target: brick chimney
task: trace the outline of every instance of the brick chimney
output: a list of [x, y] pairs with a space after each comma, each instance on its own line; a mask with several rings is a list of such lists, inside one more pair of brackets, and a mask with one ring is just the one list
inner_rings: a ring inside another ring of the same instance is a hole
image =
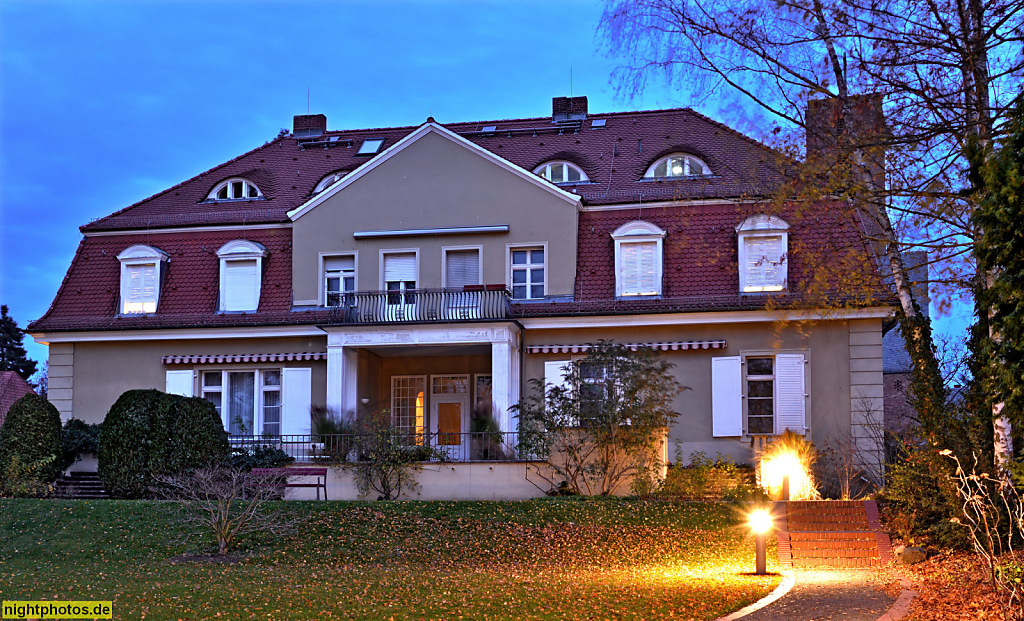
[[293, 137], [298, 138], [313, 138], [321, 136], [326, 130], [327, 120], [325, 115], [321, 114], [313, 115], [295, 115], [293, 123]]
[[556, 122], [570, 120], [581, 120], [586, 118], [588, 111], [588, 104], [586, 95], [577, 97], [556, 97], [552, 99], [552, 120]]
[[[852, 161], [858, 165], [857, 175], [870, 187], [884, 188], [885, 144], [887, 136], [881, 93], [848, 96], [846, 116], [842, 114], [841, 101], [837, 98], [809, 100], [805, 117], [807, 162], [826, 170], [836, 163], [840, 155], [840, 149], [846, 144], [851, 150]], [[845, 137], [841, 145], [839, 136]]]

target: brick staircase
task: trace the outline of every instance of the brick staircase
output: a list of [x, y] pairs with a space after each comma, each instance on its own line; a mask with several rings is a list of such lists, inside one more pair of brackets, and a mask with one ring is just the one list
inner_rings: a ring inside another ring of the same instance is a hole
[[779, 562], [785, 565], [796, 567], [868, 567], [888, 563], [892, 558], [890, 541], [887, 534], [880, 529], [877, 505], [874, 501], [791, 501], [775, 503], [774, 512], [777, 531]]
[[59, 498], [82, 499], [108, 499], [109, 497], [100, 480], [98, 473], [94, 472], [71, 472], [57, 480], [55, 484], [55, 496]]

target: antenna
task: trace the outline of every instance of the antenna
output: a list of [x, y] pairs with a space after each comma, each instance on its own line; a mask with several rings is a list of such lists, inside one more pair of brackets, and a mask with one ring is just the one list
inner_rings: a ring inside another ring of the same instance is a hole
[[307, 115], [309, 115], [310, 111], [310, 87], [307, 87]]
[[572, 93], [573, 89], [572, 86], [573, 78], [572, 71], [572, 67], [570, 67], [570, 101], [572, 98]]

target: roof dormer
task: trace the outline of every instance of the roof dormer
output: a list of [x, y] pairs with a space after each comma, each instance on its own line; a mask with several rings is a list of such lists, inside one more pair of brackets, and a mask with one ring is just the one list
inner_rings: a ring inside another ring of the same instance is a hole
[[207, 197], [206, 201], [254, 200], [263, 198], [263, 194], [257, 186], [249, 180], [239, 177], [237, 178], [231, 178], [221, 182], [213, 188]]

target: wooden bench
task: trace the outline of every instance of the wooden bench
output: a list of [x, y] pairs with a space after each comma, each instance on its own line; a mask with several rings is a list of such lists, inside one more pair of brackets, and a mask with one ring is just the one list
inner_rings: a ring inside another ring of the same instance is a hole
[[252, 474], [259, 476], [281, 476], [286, 477], [286, 481], [288, 477], [317, 477], [316, 482], [286, 483], [284, 487], [300, 487], [305, 488], [310, 487], [317, 488], [317, 500], [320, 500], [320, 489], [323, 489], [324, 495], [324, 500], [327, 500], [327, 490], [326, 486], [327, 468], [305, 467], [297, 468], [256, 468], [252, 470]]

